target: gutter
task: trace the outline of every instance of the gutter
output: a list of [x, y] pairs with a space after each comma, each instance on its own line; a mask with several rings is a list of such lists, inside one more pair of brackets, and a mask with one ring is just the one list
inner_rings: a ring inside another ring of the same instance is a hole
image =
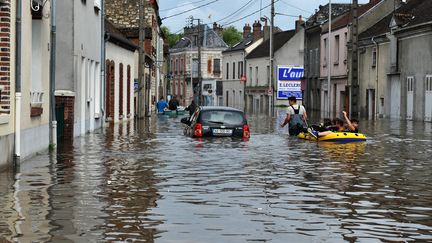
[[[106, 59], [105, 61], [106, 55], [106, 49], [105, 51], [106, 46], [105, 31], [105, 0], [101, 0], [101, 59], [100, 63], [101, 67], [100, 72], [100, 80], [101, 84], [100, 89], [101, 87], [100, 98], [100, 111], [97, 111], [98, 113], [101, 112], [100, 116], [98, 116], [104, 118], [105, 114], [105, 107], [104, 98], [106, 94], [105, 93], [105, 84], [106, 86], [105, 79], [105, 75]], [[101, 125], [103, 126], [103, 121]], [[104, 119], [101, 120], [104, 121]]]
[[375, 104], [375, 115], [374, 113], [375, 118], [377, 118], [379, 113], [378, 110], [378, 104], [380, 99], [379, 98], [379, 89], [378, 78], [379, 60], [379, 46], [377, 42], [375, 40], [375, 35], [371, 40], [374, 44], [376, 47], [376, 67], [375, 65], [376, 73], [376, 87]]
[[51, 0], [51, 35], [50, 40], [51, 44], [50, 59], [50, 80], [49, 78], [50, 86], [49, 84], [50, 89], [49, 94], [50, 92], [50, 112], [49, 116], [50, 126], [51, 131], [50, 132], [50, 149], [53, 149], [56, 144], [57, 146], [57, 126], [56, 115], [55, 92], [55, 87], [56, 77], [55, 79], [56, 72], [55, 68], [56, 62], [56, 0]]
[[403, 27], [394, 31], [395, 34], [399, 32], [409, 31], [409, 30], [424, 26], [432, 25], [432, 21], [427, 22], [423, 23], [422, 23], [408, 27]]
[[16, 167], [20, 162], [21, 150], [20, 152], [21, 124], [21, 99], [22, 95], [21, 94], [21, 67], [22, 57], [21, 59], [22, 50], [21, 41], [22, 37], [21, 33], [22, 29], [21, 25], [22, 21], [22, 0], [17, 0], [16, 13], [16, 54], [15, 59], [16, 57], [15, 69], [16, 73], [15, 80], [15, 133], [14, 162]]

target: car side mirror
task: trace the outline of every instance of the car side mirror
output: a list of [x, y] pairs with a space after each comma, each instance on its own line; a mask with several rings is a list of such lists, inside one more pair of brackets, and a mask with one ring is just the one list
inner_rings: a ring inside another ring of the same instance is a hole
[[189, 117], [185, 117], [180, 120], [181, 122], [182, 123], [188, 125], [190, 125]]

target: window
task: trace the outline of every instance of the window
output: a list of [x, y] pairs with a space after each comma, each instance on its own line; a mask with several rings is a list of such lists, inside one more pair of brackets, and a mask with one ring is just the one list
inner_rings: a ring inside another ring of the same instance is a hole
[[328, 51], [327, 40], [325, 37], [324, 42], [324, 53], [323, 57], [324, 55], [323, 66], [326, 67], [327, 65], [327, 59]]
[[432, 75], [427, 75], [426, 78], [426, 85], [425, 83], [426, 89], [425, 87], [426, 91], [432, 91]]
[[212, 73], [212, 65], [213, 67], [212, 63], [212, 59], [210, 57], [207, 62], [207, 73], [210, 74]]
[[221, 71], [220, 64], [220, 59], [214, 59], [213, 62], [213, 71], [214, 75], [220, 76], [219, 75]]
[[413, 92], [413, 89], [414, 77], [407, 77], [407, 91], [409, 92]]
[[334, 57], [335, 55], [334, 65], [338, 65], [339, 63], [340, 43], [340, 39], [339, 35], [336, 35], [335, 38], [335, 42]]
[[344, 56], [344, 64], [347, 64], [347, 60], [348, 52], [347, 54], [348, 44], [348, 36], [346, 31], [344, 35], [345, 39], [344, 41], [345, 41]]
[[268, 84], [270, 84], [270, 76], [269, 78], [270, 74], [270, 67], [271, 66], [267, 65], [266, 70], [266, 79]]
[[232, 79], [234, 80], [236, 77], [235, 66], [235, 62], [233, 62], [232, 65], [233, 68], [232, 73]]
[[123, 63], [120, 63], [119, 66], [119, 119], [122, 119], [123, 117], [123, 82]]
[[129, 64], [127, 67], [127, 102], [126, 100], [127, 105], [126, 107], [127, 111], [127, 115], [130, 115], [131, 113], [131, 109], [130, 109], [131, 104], [130, 100], [131, 102], [131, 67]]
[[256, 66], [255, 69], [255, 78], [256, 84], [258, 87], [258, 66]]
[[179, 71], [180, 69], [180, 74], [183, 74], [184, 64], [184, 59], [180, 59], [180, 64]]
[[175, 70], [174, 68], [175, 74], [178, 74], [179, 68], [179, 63], [177, 58], [175, 61]]
[[377, 63], [377, 49], [375, 46], [372, 51], [372, 67], [376, 67]]
[[243, 73], [243, 62], [241, 61], [239, 62], [238, 63], [238, 77], [236, 78], [240, 79], [242, 77]]
[[253, 75], [252, 71], [253, 73], [252, 68], [251, 66], [249, 69], [249, 81], [251, 85], [253, 81]]
[[229, 63], [226, 63], [226, 78], [228, 81], [229, 77]]

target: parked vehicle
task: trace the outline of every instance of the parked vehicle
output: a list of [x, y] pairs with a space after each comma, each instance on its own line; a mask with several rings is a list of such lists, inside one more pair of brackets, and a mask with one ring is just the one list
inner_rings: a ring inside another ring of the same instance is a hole
[[185, 125], [184, 132], [185, 135], [198, 138], [205, 137], [231, 137], [250, 138], [250, 130], [245, 117], [244, 113], [240, 110], [228, 107], [212, 107], [206, 106], [204, 107], [199, 107], [191, 117], [186, 117], [180, 120]]

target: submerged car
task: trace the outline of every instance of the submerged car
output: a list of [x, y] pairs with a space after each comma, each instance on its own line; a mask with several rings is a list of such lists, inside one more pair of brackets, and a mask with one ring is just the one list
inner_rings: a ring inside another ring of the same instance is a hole
[[206, 137], [231, 137], [250, 138], [250, 130], [244, 113], [240, 110], [228, 107], [212, 107], [206, 106], [204, 107], [199, 107], [192, 116], [181, 119], [181, 122], [186, 125], [184, 129], [184, 134], [188, 136], [197, 138]]

